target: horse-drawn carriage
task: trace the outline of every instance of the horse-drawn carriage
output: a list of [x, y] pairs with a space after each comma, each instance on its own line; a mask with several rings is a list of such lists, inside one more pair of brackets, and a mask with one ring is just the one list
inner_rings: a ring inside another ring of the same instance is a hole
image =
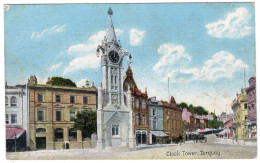
[[197, 142], [202, 142], [200, 143], [204, 142], [202, 141], [207, 142], [207, 137], [206, 139], [205, 135], [201, 134], [193, 134], [193, 142], [194, 140], [197, 144]]

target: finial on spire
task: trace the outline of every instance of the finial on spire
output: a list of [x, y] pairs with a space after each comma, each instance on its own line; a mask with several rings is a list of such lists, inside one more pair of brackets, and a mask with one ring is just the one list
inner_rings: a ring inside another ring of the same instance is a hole
[[128, 60], [128, 65], [129, 67], [132, 62], [132, 57], [130, 53]]
[[113, 10], [112, 12], [111, 6], [108, 10], [108, 15], [113, 15]]

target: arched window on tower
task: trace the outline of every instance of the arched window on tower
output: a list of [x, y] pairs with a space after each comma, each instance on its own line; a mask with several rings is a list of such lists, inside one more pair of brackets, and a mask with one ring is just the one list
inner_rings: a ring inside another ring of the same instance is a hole
[[116, 136], [119, 135], [119, 126], [117, 125], [113, 125], [112, 128], [112, 136]]
[[127, 107], [128, 103], [127, 105], [127, 99], [125, 93], [124, 96], [124, 103]]

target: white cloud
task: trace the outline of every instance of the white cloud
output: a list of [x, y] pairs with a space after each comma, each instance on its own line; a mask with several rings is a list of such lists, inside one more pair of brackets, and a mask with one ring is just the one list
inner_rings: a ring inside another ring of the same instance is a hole
[[77, 83], [77, 87], [81, 87], [86, 85], [86, 80], [88, 79], [80, 79]]
[[60, 62], [51, 66], [51, 71], [57, 70], [62, 64], [62, 62]]
[[46, 83], [48, 79], [48, 77], [46, 76], [42, 77], [44, 76], [40, 76], [36, 75], [38, 84], [46, 84]]
[[146, 32], [147, 31], [142, 31], [135, 29], [131, 29], [130, 32], [130, 43], [132, 46], [136, 46], [139, 45], [144, 37], [144, 35]]
[[252, 27], [250, 27], [249, 23], [251, 16], [246, 8], [242, 7], [235, 9], [235, 12], [229, 13], [223, 20], [219, 20], [215, 22], [211, 23], [210, 23], [205, 26], [208, 31], [208, 34], [214, 37], [219, 38], [224, 38], [237, 39], [242, 38], [252, 33]]
[[46, 29], [40, 32], [33, 32], [31, 36], [31, 39], [38, 39], [42, 38], [42, 37], [47, 35], [51, 35], [55, 33], [63, 32], [66, 26], [67, 25], [54, 25], [53, 27]]
[[173, 65], [178, 63], [181, 61], [186, 60], [190, 61], [191, 60], [191, 56], [185, 53], [185, 48], [181, 45], [177, 45], [170, 43], [168, 44], [164, 44], [159, 47], [157, 51], [158, 53], [164, 55], [160, 58], [159, 62], [157, 62], [153, 68], [154, 71], [158, 71], [163, 70], [163, 72], [165, 68], [169, 68], [171, 69]]
[[[233, 112], [230, 105], [234, 98], [233, 95], [229, 95], [225, 97], [221, 93], [217, 93], [217, 94], [213, 91], [205, 90], [200, 90], [202, 91], [195, 92], [188, 92], [187, 94], [188, 98], [183, 98], [178, 102], [183, 101], [184, 101], [188, 104], [192, 104], [195, 106], [202, 106], [210, 112], [214, 112], [215, 111], [217, 115], [221, 114], [223, 112], [233, 113]], [[208, 94], [208, 96], [204, 95], [205, 92]], [[231, 92], [230, 94], [232, 94]], [[219, 102], [220, 101], [222, 102]]]
[[161, 75], [162, 81], [166, 82], [170, 76], [172, 82], [189, 82], [193, 80], [200, 80], [214, 82], [219, 79], [224, 78], [232, 78], [236, 72], [243, 70], [243, 68], [249, 68], [242, 60], [236, 58], [230, 53], [225, 51], [221, 51], [214, 54], [211, 59], [206, 61], [201, 68], [195, 67], [191, 67], [190, 65], [191, 60], [191, 56], [185, 53], [185, 48], [181, 45], [168, 44], [164, 44], [158, 48], [158, 53], [163, 55], [158, 62], [154, 65], [153, 70], [159, 75]]
[[[65, 69], [63, 73], [63, 75], [67, 74], [68, 73], [86, 69], [91, 68], [91, 69], [98, 68], [100, 65], [100, 57], [97, 57], [95, 53], [96, 53], [96, 49], [98, 45], [100, 45], [105, 35], [105, 31], [100, 31], [95, 34], [90, 36], [87, 42], [88, 43], [82, 43], [70, 46], [67, 51], [68, 55], [72, 58], [73, 58]], [[123, 32], [121, 29], [115, 29], [117, 36], [120, 36]]]
[[94, 54], [96, 53], [91, 53], [87, 55], [82, 57], [78, 57], [72, 60], [69, 64], [70, 65], [66, 67], [63, 74], [64, 75], [68, 73], [77, 71], [86, 69], [91, 68], [96, 68], [100, 66], [100, 57], [98, 57]]
[[64, 52], [59, 52], [57, 56], [56, 56], [54, 60], [55, 60], [64, 55]]
[[123, 34], [123, 30], [119, 29], [115, 29], [116, 36], [119, 36]]
[[231, 53], [223, 51], [221, 51], [213, 55], [211, 59], [206, 61], [203, 67], [202, 67], [200, 76], [202, 80], [215, 81], [220, 78], [232, 78], [235, 72], [242, 70], [244, 68], [248, 68], [248, 64], [247, 66], [243, 61], [239, 59], [235, 59], [235, 58]]

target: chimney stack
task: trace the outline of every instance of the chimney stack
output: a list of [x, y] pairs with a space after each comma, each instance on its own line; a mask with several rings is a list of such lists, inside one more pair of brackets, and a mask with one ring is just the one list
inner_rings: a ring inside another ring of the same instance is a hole
[[86, 88], [89, 88], [89, 80], [87, 78], [86, 83]]

